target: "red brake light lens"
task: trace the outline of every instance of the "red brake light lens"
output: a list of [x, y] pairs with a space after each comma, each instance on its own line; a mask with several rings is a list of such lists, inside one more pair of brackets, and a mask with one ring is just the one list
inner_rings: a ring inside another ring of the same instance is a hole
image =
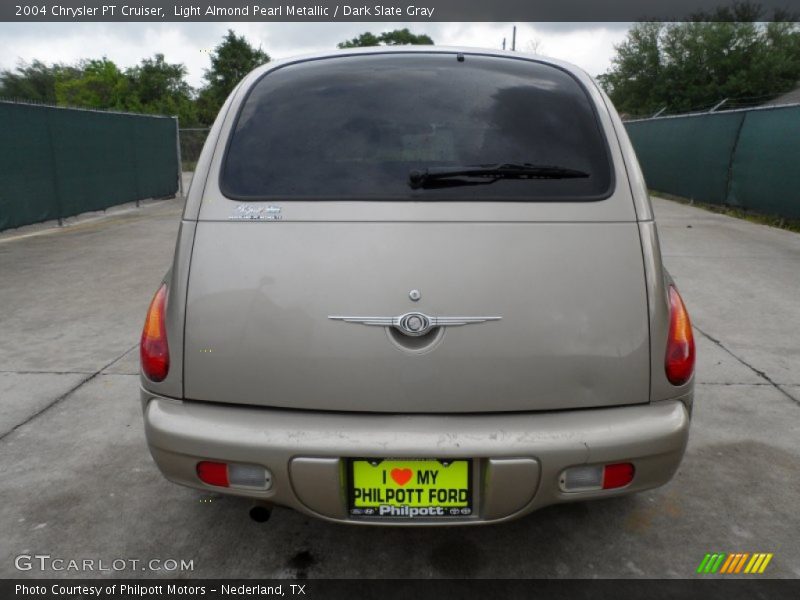
[[684, 304], [675, 286], [669, 286], [670, 321], [665, 363], [666, 378], [674, 385], [679, 386], [685, 384], [693, 374], [695, 362], [695, 347], [690, 319]]
[[163, 381], [167, 376], [169, 369], [169, 351], [166, 332], [165, 316], [167, 296], [167, 284], [162, 284], [151, 301], [143, 329], [140, 346], [140, 358], [142, 370], [146, 377], [155, 382]]
[[197, 464], [196, 469], [197, 474], [200, 480], [209, 485], [224, 487], [229, 487], [228, 466], [226, 463], [222, 463], [209, 461], [202, 461]]
[[613, 464], [605, 465], [603, 476], [603, 489], [610, 489], [623, 487], [629, 484], [633, 479], [635, 471], [633, 464], [629, 463]]

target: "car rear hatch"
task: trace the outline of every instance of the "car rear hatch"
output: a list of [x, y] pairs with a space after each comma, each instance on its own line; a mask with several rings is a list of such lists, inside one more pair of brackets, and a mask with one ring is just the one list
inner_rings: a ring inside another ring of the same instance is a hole
[[[636, 216], [611, 125], [594, 88], [558, 68], [529, 61], [434, 52], [426, 54], [376, 54], [289, 65], [262, 76], [236, 114], [229, 115], [210, 169], [197, 224], [187, 297], [184, 364], [185, 397], [196, 400], [313, 410], [430, 413], [556, 410], [641, 403], [649, 401], [649, 340], [646, 288]], [[488, 164], [557, 166], [585, 172], [585, 177], [466, 175], [432, 177], [414, 189], [409, 173], [440, 173], [436, 169]], [[402, 332], [398, 319], [411, 312], [429, 319], [430, 332], [420, 337]], [[228, 131], [234, 136], [225, 150]]]

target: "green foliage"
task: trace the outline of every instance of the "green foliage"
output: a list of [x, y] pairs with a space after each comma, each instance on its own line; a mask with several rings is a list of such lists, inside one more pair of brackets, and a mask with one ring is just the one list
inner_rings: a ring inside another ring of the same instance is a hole
[[678, 23], [643, 22], [635, 25], [628, 33], [626, 40], [616, 47], [616, 55], [608, 72], [597, 78], [621, 113], [632, 115], [647, 115], [666, 107], [673, 113], [709, 108], [724, 98], [731, 99], [730, 105], [763, 101], [792, 89], [800, 82], [800, 24], [790, 21], [759, 22], [761, 11], [754, 5], [740, 4], [708, 14], [697, 14], [694, 21]]
[[211, 54], [211, 68], [205, 71], [204, 78], [207, 83], [206, 87], [202, 90], [198, 99], [198, 111], [201, 121], [210, 124], [214, 119], [220, 108], [229, 94], [245, 75], [258, 66], [270, 62], [270, 57], [260, 49], [253, 48], [243, 36], [236, 36], [234, 32], [229, 29], [223, 40], [214, 50]]
[[94, 108], [125, 110], [126, 106], [126, 98], [130, 91], [130, 82], [114, 63], [107, 58], [96, 60], [87, 60], [80, 63], [78, 76], [58, 80], [55, 85], [57, 104]]
[[0, 72], [0, 96], [7, 98], [16, 98], [51, 104], [56, 104], [56, 81], [78, 76], [79, 68], [58, 64], [48, 65], [35, 59], [31, 64], [21, 62], [14, 71], [7, 70]]
[[366, 47], [376, 46], [380, 45], [380, 38], [369, 32], [365, 32], [354, 38], [337, 44], [337, 47], [341, 49], [349, 48]]
[[153, 59], [145, 59], [137, 66], [125, 71], [130, 83], [131, 93], [127, 100], [127, 110], [155, 114], [178, 115], [181, 127], [188, 127], [198, 124], [197, 110], [193, 97], [193, 89], [184, 81], [187, 71], [183, 64], [171, 64], [166, 62], [163, 54], [156, 54]]
[[433, 45], [434, 41], [427, 34], [412, 34], [408, 28], [385, 32], [377, 36], [369, 32], [362, 33], [357, 37], [351, 39], [337, 44], [337, 47], [341, 49], [385, 45], [389, 46], [410, 45]]
[[0, 97], [12, 98], [58, 105], [153, 114], [177, 115], [182, 126], [190, 126], [198, 124], [192, 88], [184, 81], [186, 70], [182, 64], [172, 64], [165, 62], [163, 54], [157, 54], [151, 59], [144, 59], [138, 66], [121, 71], [114, 62], [104, 58], [97, 60], [84, 60], [73, 66], [54, 64], [49, 66], [39, 61], [18, 66], [15, 71], [3, 71], [0, 75]]
[[271, 59], [260, 49], [255, 49], [242, 37], [237, 36], [230, 30], [211, 54], [211, 68], [205, 72], [206, 85], [198, 93], [185, 80], [187, 70], [183, 64], [167, 62], [162, 53], [144, 59], [136, 66], [123, 70], [108, 58], [83, 60], [72, 66], [57, 64], [48, 65], [38, 60], [29, 63], [20, 63], [15, 70], [0, 71], [0, 97], [79, 107], [178, 116], [182, 128], [212, 123], [223, 102], [236, 85], [249, 71]]

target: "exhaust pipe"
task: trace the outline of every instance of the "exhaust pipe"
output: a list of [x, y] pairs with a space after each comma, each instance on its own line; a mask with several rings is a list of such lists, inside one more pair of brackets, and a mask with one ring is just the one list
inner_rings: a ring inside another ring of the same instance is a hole
[[249, 515], [252, 520], [258, 523], [262, 523], [266, 522], [270, 519], [272, 510], [271, 507], [259, 504], [252, 507], [249, 512]]

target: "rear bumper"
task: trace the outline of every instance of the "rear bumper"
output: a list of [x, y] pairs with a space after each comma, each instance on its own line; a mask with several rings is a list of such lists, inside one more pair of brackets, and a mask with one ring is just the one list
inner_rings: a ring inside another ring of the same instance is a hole
[[[447, 523], [472, 524], [509, 520], [554, 503], [615, 496], [661, 486], [673, 476], [682, 458], [688, 438], [689, 415], [683, 403], [677, 400], [636, 406], [529, 414], [453, 415], [400, 415], [328, 413], [269, 409], [173, 400], [142, 391], [146, 435], [151, 452], [162, 473], [173, 482], [204, 490], [238, 495], [287, 507], [325, 519], [363, 524], [369, 519], [348, 517], [342, 457], [474, 458], [476, 515]], [[567, 493], [559, 487], [559, 474], [569, 466], [629, 461], [635, 465], [635, 478], [627, 487], [614, 490]], [[198, 480], [195, 469], [200, 459], [260, 464], [272, 472], [273, 486], [268, 491], [211, 487]], [[439, 521], [407, 520], [387, 524], [443, 524]]]

